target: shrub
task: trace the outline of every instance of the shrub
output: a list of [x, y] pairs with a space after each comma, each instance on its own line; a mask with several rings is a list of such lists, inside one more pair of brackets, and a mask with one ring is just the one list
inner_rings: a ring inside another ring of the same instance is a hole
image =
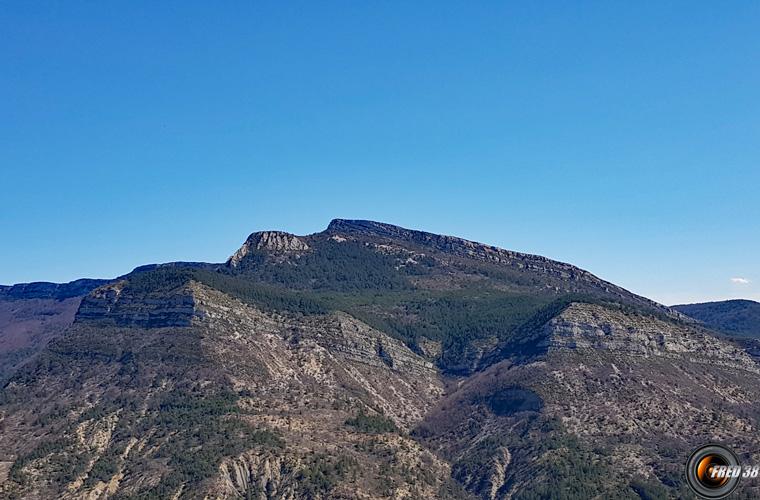
[[346, 425], [356, 428], [360, 432], [370, 434], [378, 434], [394, 432], [398, 431], [396, 424], [390, 419], [382, 415], [367, 415], [362, 408], [359, 412], [356, 417], [350, 418], [345, 421]]

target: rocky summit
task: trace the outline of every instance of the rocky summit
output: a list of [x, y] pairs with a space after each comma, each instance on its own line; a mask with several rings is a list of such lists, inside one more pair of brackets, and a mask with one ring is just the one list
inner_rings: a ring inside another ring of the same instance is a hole
[[[0, 498], [253, 498], [257, 499], [388, 498], [400, 499], [689, 498], [682, 470], [692, 449], [711, 441], [731, 446], [745, 462], [760, 463], [760, 366], [751, 328], [743, 327], [741, 340], [715, 330], [717, 310], [711, 307], [709, 322], [688, 308], [672, 309], [635, 294], [569, 264], [469, 241], [375, 222], [335, 219], [324, 232], [300, 236], [278, 231], [254, 232], [226, 262], [147, 265], [112, 281], [80, 281], [70, 285], [34, 284], [0, 288]], [[737, 490], [736, 498], [758, 498], [760, 483], [748, 481]]]

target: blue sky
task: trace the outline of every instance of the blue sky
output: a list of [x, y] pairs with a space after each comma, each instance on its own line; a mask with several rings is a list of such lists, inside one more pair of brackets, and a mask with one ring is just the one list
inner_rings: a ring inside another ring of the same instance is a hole
[[760, 2], [441, 2], [14, 2], [0, 5], [0, 191], [0, 283], [116, 276], [140, 264], [176, 260], [224, 261], [254, 230], [279, 229], [301, 234], [323, 230], [331, 218], [366, 218], [463, 237], [572, 262], [631, 290], [666, 303], [760, 296]]

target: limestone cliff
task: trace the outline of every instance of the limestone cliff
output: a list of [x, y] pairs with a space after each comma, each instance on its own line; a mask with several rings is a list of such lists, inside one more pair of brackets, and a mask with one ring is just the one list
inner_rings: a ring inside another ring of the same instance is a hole
[[227, 261], [227, 265], [233, 268], [239, 266], [242, 261], [250, 254], [255, 251], [264, 251], [277, 253], [298, 252], [308, 251], [309, 247], [303, 240], [296, 236], [285, 232], [275, 231], [265, 231], [252, 233], [244, 243]]

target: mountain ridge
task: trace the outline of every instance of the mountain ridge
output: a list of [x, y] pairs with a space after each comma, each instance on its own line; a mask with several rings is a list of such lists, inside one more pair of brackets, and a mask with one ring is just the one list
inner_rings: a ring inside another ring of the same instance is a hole
[[98, 287], [109, 282], [111, 280], [103, 279], [80, 278], [66, 283], [36, 282], [21, 283], [10, 285], [0, 285], [0, 298], [17, 299], [45, 298], [62, 299], [70, 298], [86, 294]]
[[[166, 267], [211, 269], [224, 265], [235, 267], [251, 249], [259, 250], [299, 252], [309, 250], [308, 244], [303, 241], [315, 236], [343, 234], [357, 234], [385, 238], [394, 238], [473, 256], [481, 252], [485, 258], [494, 259], [499, 262], [502, 256], [506, 259], [512, 258], [533, 260], [558, 266], [565, 271], [562, 277], [571, 277], [576, 273], [583, 276], [588, 276], [603, 284], [630, 294], [634, 294], [577, 266], [536, 254], [532, 254], [506, 249], [492, 245], [462, 238], [406, 228], [392, 224], [362, 219], [348, 219], [336, 218], [331, 220], [325, 230], [303, 236], [280, 230], [264, 230], [251, 233], [241, 247], [226, 260], [224, 264], [192, 261], [180, 261], [139, 265], [128, 273], [112, 279], [101, 279], [81, 278], [65, 283], [41, 282], [25, 282], [8, 285], [0, 285], [0, 297], [27, 298], [67, 298], [86, 294], [98, 287], [124, 278], [132, 274]], [[638, 296], [663, 309], [673, 309], [689, 305], [665, 306], [645, 297]]]
[[[13, 498], [350, 498], [536, 499], [541, 498], [679, 498], [688, 496], [682, 468], [692, 449], [706, 441], [726, 442], [748, 461], [760, 460], [760, 406], [755, 395], [760, 382], [760, 362], [752, 345], [739, 344], [698, 322], [568, 264], [456, 238], [374, 222], [336, 219], [322, 232], [302, 236], [276, 231], [253, 232], [225, 264], [181, 262], [141, 266], [66, 303], [66, 315], [33, 354], [9, 368], [0, 392], [0, 494]], [[13, 307], [43, 301], [48, 309], [56, 298], [5, 301]], [[747, 484], [740, 498], [757, 496], [759, 489]]]
[[671, 307], [676, 310], [703, 323], [707, 326], [728, 335], [734, 335], [760, 338], [760, 303], [746, 299], [731, 299], [731, 300], [675, 305]]

